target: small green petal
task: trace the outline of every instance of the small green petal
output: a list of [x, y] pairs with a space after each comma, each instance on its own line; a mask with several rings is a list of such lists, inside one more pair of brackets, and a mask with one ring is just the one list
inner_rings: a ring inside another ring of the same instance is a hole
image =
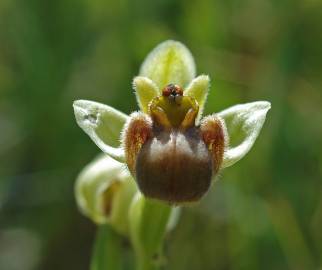
[[200, 75], [192, 81], [185, 91], [184, 90], [184, 95], [190, 96], [196, 99], [198, 103], [199, 107], [199, 110], [197, 118], [197, 123], [198, 123], [202, 115], [205, 104], [207, 97], [210, 85], [210, 80], [209, 76], [205, 75]]
[[119, 161], [124, 162], [124, 153], [123, 149], [119, 147], [120, 143], [120, 134], [125, 123], [128, 117], [127, 115], [109, 106], [99, 103], [91, 101], [83, 100], [76, 100], [73, 104], [76, 120], [78, 124], [90, 137], [99, 148], [104, 152]]
[[160, 91], [153, 81], [150, 79], [146, 77], [139, 76], [134, 78], [133, 83], [133, 87], [135, 91], [138, 103], [140, 108], [144, 113], [148, 113], [148, 105], [151, 100], [157, 96], [160, 95]]
[[195, 65], [194, 60], [192, 55], [185, 45], [181, 43], [176, 41], [169, 40], [160, 44], [150, 52], [150, 53], [146, 58], [140, 69], [140, 75], [147, 77], [154, 81], [159, 88], [162, 89], [167, 85], [171, 83], [180, 85], [182, 87], [186, 87], [195, 76]]
[[228, 167], [232, 165], [238, 161], [247, 154], [253, 145], [256, 140], [265, 121], [267, 112], [271, 107], [270, 102], [264, 101], [259, 101], [255, 102], [236, 105], [229, 108], [217, 114], [217, 115], [223, 119], [226, 125], [229, 138], [229, 142], [230, 146], [225, 150], [224, 158], [222, 168]]

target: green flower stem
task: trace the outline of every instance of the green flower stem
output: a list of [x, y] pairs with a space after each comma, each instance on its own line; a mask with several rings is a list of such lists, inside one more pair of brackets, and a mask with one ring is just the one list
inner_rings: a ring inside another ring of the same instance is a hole
[[94, 248], [91, 261], [90, 270], [122, 270], [122, 257], [121, 245], [122, 237], [113, 230], [110, 226], [106, 225], [102, 225], [98, 227]]
[[162, 255], [162, 246], [165, 233], [169, 218], [172, 210], [171, 206], [164, 203], [146, 198], [141, 195], [133, 201], [130, 212], [130, 216], [131, 238], [134, 250], [135, 250], [137, 265], [137, 270], [156, 270], [160, 268], [160, 259]]

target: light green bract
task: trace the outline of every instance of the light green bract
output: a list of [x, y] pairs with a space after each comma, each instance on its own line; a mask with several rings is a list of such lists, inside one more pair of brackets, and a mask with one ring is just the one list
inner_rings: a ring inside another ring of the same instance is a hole
[[[106, 155], [95, 160], [82, 171], [77, 180], [75, 189], [77, 202], [82, 213], [89, 217], [97, 224], [110, 224], [117, 231], [125, 235], [129, 235], [136, 253], [138, 269], [145, 270], [158, 268], [153, 261], [153, 255], [160, 254], [164, 233], [174, 227], [178, 220], [179, 208], [174, 208], [164, 203], [146, 198], [140, 194], [124, 163], [125, 156], [121, 140], [125, 136], [121, 136], [125, 124], [130, 118], [125, 114], [109, 106], [96, 102], [84, 100], [76, 100], [73, 105], [77, 123], [94, 142]], [[196, 70], [194, 60], [189, 50], [179, 42], [170, 40], [162, 43], [152, 50], [141, 66], [140, 73], [133, 81], [133, 87], [141, 113], [147, 114], [149, 110], [149, 105], [151, 101], [162, 94], [162, 89], [169, 84], [176, 84], [182, 87], [184, 96], [188, 96], [196, 100], [199, 106], [199, 110], [195, 123], [197, 127], [201, 119], [210, 86], [210, 78], [206, 75], [200, 75], [196, 77]], [[234, 106], [215, 114], [223, 121], [223, 128], [226, 133], [224, 155], [221, 169], [231, 166], [242, 158], [249, 152], [257, 138], [265, 121], [266, 115], [271, 106], [268, 101], [258, 101]], [[104, 241], [99, 237], [96, 247], [93, 270], [99, 269], [99, 265], [103, 265], [106, 259], [100, 255], [100, 247]]]

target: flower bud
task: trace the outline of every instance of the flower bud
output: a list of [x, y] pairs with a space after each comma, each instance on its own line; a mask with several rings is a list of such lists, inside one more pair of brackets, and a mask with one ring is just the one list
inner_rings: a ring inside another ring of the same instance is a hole
[[101, 155], [91, 163], [85, 167], [76, 180], [75, 191], [76, 200], [79, 208], [83, 214], [91, 219], [97, 224], [110, 224], [118, 232], [126, 235], [128, 230], [128, 209], [132, 199], [137, 189], [136, 188], [135, 183], [123, 164], [105, 155]]

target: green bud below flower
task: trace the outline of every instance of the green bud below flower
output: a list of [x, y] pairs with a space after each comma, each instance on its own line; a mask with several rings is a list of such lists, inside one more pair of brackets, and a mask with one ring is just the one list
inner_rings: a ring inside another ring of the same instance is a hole
[[106, 155], [102, 155], [86, 166], [79, 175], [76, 181], [75, 189], [76, 201], [81, 212], [98, 224], [110, 224], [115, 230], [124, 235], [128, 234], [128, 210], [131, 202], [137, 190], [134, 182], [132, 178], [125, 168], [123, 164], [118, 162]]

